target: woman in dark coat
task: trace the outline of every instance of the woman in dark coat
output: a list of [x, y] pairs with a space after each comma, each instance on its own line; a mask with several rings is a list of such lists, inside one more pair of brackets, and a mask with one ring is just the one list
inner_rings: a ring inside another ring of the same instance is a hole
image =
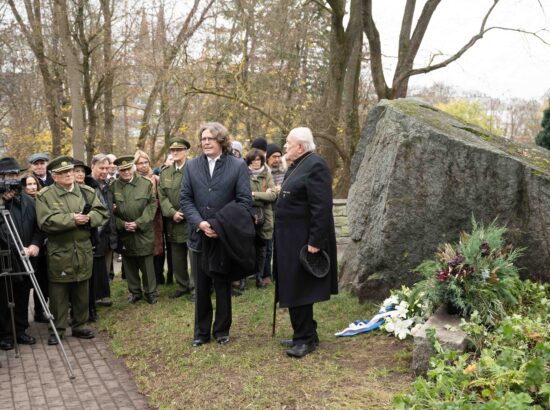
[[[336, 244], [332, 206], [332, 189], [330, 172], [324, 160], [314, 152], [315, 146], [311, 132], [308, 128], [301, 127], [292, 130], [288, 135], [285, 146], [287, 158], [294, 162], [286, 174], [275, 207], [275, 230], [274, 241], [275, 247], [274, 268], [280, 307], [288, 307], [294, 332], [292, 340], [283, 340], [282, 344], [290, 348], [286, 353], [292, 357], [302, 357], [316, 349], [318, 345], [317, 324], [313, 318], [313, 303], [330, 299], [331, 294], [337, 294], [337, 269]], [[323, 278], [317, 278], [306, 271], [300, 261], [300, 250], [307, 245], [309, 253], [316, 253], [323, 250], [328, 254], [330, 261], [330, 272]]]

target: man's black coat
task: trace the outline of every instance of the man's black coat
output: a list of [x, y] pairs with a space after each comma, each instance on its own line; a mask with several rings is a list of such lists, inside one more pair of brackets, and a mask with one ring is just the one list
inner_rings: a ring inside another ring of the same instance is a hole
[[[337, 294], [337, 264], [335, 231], [332, 210], [333, 203], [330, 171], [322, 158], [314, 153], [306, 153], [295, 161], [286, 174], [275, 206], [274, 263], [274, 272], [277, 284], [279, 302], [281, 307], [298, 307], [329, 299], [331, 294]], [[308, 244], [326, 251], [329, 256], [331, 265], [329, 274], [321, 279], [306, 272], [301, 264], [299, 256], [301, 248]]]
[[248, 169], [245, 162], [230, 155], [223, 153], [216, 162], [212, 179], [210, 174], [206, 155], [202, 155], [189, 161], [185, 168], [180, 197], [181, 208], [188, 223], [189, 231], [188, 247], [195, 251], [202, 251], [202, 232], [197, 231], [200, 222], [213, 218], [215, 214], [227, 204], [233, 200], [247, 210], [251, 207], [252, 199]]

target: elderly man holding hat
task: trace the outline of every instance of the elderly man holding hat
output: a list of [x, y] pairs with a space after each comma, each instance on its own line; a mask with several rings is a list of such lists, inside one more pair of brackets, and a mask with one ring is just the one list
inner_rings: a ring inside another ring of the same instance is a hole
[[188, 229], [186, 220], [180, 206], [180, 193], [184, 171], [186, 164], [186, 159], [190, 143], [183, 138], [179, 137], [174, 137], [169, 142], [169, 151], [173, 159], [173, 164], [163, 169], [160, 174], [159, 190], [158, 190], [162, 214], [165, 219], [166, 236], [171, 248], [171, 254], [173, 271], [178, 288], [170, 297], [173, 298], [178, 298], [190, 292], [193, 288], [188, 271], [188, 265], [187, 261], [188, 251], [186, 242], [188, 238]]
[[40, 183], [40, 189], [46, 186], [52, 185], [54, 182], [51, 173], [47, 168], [49, 158], [46, 154], [40, 153], [34, 153], [28, 157], [28, 161], [33, 175], [37, 177]]
[[[135, 168], [133, 155], [126, 155], [116, 159], [114, 164], [118, 166], [119, 176], [111, 185], [115, 204], [114, 211], [117, 231], [121, 245], [122, 260], [130, 294], [128, 299], [129, 303], [135, 303], [142, 299], [143, 293], [148, 304], [157, 303], [156, 292], [156, 281], [153, 258], [154, 246], [153, 220], [157, 209], [156, 201], [153, 191], [153, 184], [149, 179], [137, 174]], [[140, 270], [142, 274], [143, 291], [140, 282]]]
[[[43, 189], [37, 194], [36, 205], [38, 224], [47, 237], [48, 241], [47, 251], [49, 284], [50, 308], [57, 331], [62, 338], [66, 328], [70, 301], [73, 314], [72, 326], [72, 336], [87, 339], [95, 337], [94, 331], [83, 327], [88, 320], [89, 309], [88, 286], [92, 274], [93, 254], [91, 239], [91, 228], [102, 226], [109, 217], [108, 211], [97, 197], [93, 189], [85, 185], [79, 185], [75, 183], [73, 158], [66, 156], [59, 156], [48, 165], [55, 183]], [[55, 335], [51, 333], [47, 344], [54, 345], [58, 343]]]

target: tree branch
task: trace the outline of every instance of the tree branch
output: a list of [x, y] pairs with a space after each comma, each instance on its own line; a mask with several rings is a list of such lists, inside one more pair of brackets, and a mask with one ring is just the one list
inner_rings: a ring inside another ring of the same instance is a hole
[[[407, 78], [416, 75], [425, 73], [444, 67], [458, 59], [478, 41], [482, 38], [485, 33], [489, 30], [485, 28], [488, 19], [500, 0], [493, 0], [493, 3], [485, 15], [482, 21], [479, 32], [475, 35], [456, 53], [441, 63], [417, 69], [411, 69], [401, 72], [394, 81], [394, 84], [399, 84]], [[420, 42], [422, 41], [420, 34], [423, 38], [423, 33], [421, 34], [421, 28], [417, 27], [413, 35], [413, 39], [417, 34], [417, 30], [419, 30], [418, 34]], [[441, 0], [428, 0], [425, 6], [425, 9], [431, 1], [437, 3]], [[424, 22], [428, 26], [429, 20]], [[436, 3], [434, 7], [438, 7]], [[433, 9], [431, 13], [433, 14]], [[419, 23], [420, 25], [420, 18]]]

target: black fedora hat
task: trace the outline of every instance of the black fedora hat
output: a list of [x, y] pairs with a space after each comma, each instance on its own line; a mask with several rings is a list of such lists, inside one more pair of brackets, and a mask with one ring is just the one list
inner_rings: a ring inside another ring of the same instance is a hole
[[17, 161], [12, 157], [5, 157], [1, 159], [0, 160], [0, 173], [4, 174], [13, 173], [21, 173], [19, 172], [26, 170], [21, 168]]
[[328, 254], [322, 249], [316, 253], [312, 253], [308, 252], [308, 246], [304, 245], [300, 252], [300, 261], [305, 270], [312, 275], [318, 278], [323, 278], [327, 275], [330, 270], [330, 260]]

